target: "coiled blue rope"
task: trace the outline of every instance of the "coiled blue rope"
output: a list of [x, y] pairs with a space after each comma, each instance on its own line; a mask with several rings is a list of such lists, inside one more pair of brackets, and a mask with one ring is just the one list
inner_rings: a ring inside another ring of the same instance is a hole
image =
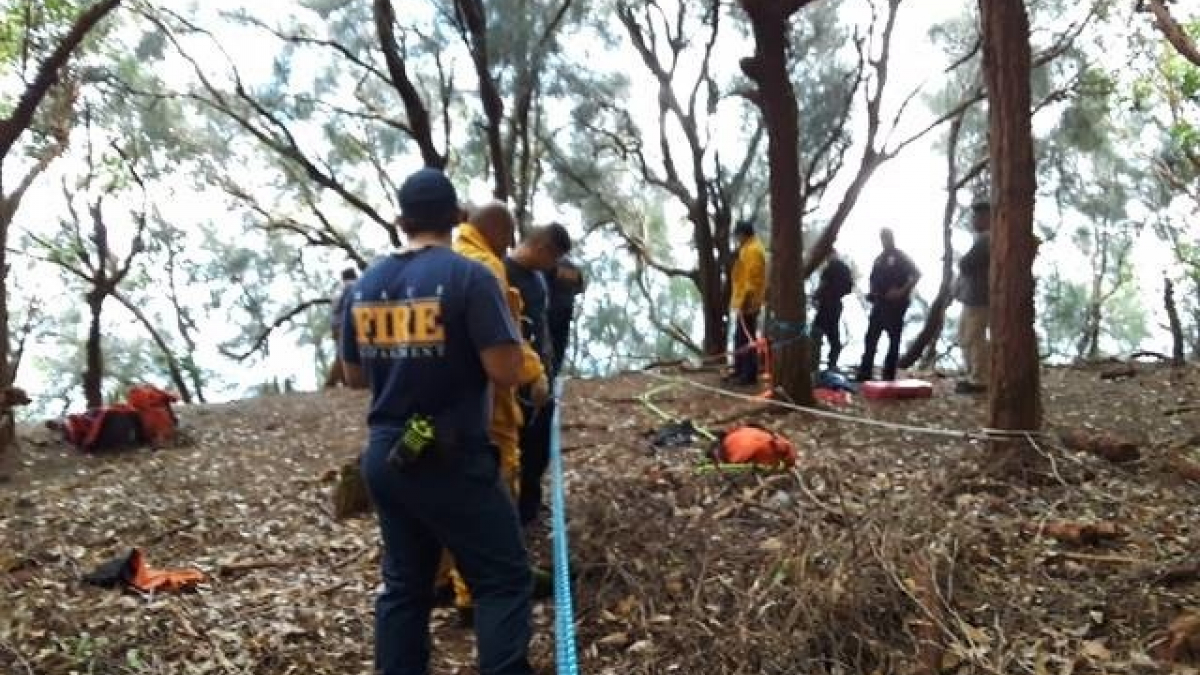
[[578, 670], [574, 617], [570, 581], [566, 519], [565, 491], [560, 427], [563, 383], [561, 379], [555, 382], [555, 397], [558, 401], [553, 414], [550, 437], [551, 511], [555, 613], [556, 663], [558, 675], [578, 675]]

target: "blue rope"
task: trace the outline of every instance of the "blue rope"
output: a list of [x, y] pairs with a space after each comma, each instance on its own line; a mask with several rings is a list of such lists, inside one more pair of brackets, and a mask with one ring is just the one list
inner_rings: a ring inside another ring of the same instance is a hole
[[551, 427], [550, 443], [551, 463], [551, 511], [555, 608], [556, 662], [558, 675], [578, 675], [575, 629], [572, 597], [571, 593], [568, 554], [568, 538], [566, 522], [565, 492], [561, 443], [560, 418], [562, 407], [562, 379], [555, 382], [555, 397], [559, 403], [555, 407]]

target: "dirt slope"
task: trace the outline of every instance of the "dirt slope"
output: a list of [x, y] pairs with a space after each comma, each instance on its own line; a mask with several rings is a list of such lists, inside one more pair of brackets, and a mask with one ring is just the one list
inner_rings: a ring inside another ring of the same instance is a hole
[[[1143, 458], [1121, 466], [1044, 441], [1049, 479], [1031, 487], [983, 478], [973, 471], [984, 450], [960, 439], [894, 431], [785, 413], [640, 376], [570, 384], [565, 408], [564, 431], [581, 660], [583, 673], [1169, 672], [1161, 660], [1172, 620], [1200, 609], [1200, 582], [1184, 573], [1163, 579], [1168, 567], [1199, 563], [1200, 485], [1178, 476], [1171, 457], [1200, 446], [1200, 412], [1163, 413], [1200, 401], [1198, 372], [1147, 369], [1130, 379], [1109, 383], [1090, 371], [1054, 370], [1045, 375], [1047, 417], [1053, 429], [1096, 427], [1134, 436]], [[174, 448], [83, 459], [34, 430], [16, 473], [0, 490], [0, 673], [370, 673], [371, 602], [378, 579], [377, 538], [372, 518], [338, 522], [330, 514], [328, 471], [358, 452], [364, 436], [362, 395], [339, 391], [182, 409], [188, 442]], [[642, 435], [663, 421], [638, 398], [649, 392], [658, 410], [719, 430], [733, 420], [757, 421], [789, 435], [804, 455], [794, 473], [760, 474], [697, 471], [706, 442], [654, 450]], [[80, 575], [130, 546], [143, 547], [153, 565], [198, 567], [214, 577], [196, 593], [148, 597], [80, 585]], [[868, 418], [960, 429], [982, 425], [983, 401], [951, 395], [943, 382], [930, 401], [852, 406], [847, 412]], [[436, 672], [472, 672], [472, 639], [444, 609], [435, 614]], [[1059, 522], [1115, 524], [1124, 536], [1094, 543], [1069, 543], [1049, 536]], [[551, 606], [537, 608], [536, 661], [545, 668], [552, 661]], [[1196, 656], [1181, 642], [1172, 654], [1185, 663]]]

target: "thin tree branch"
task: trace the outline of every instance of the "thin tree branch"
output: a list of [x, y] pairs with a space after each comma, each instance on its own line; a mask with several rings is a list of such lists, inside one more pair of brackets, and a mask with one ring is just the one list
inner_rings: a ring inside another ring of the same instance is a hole
[[222, 354], [239, 362], [244, 361], [263, 348], [272, 333], [291, 321], [297, 316], [314, 307], [331, 304], [331, 300], [327, 298], [317, 298], [304, 301], [281, 315], [269, 326], [264, 329], [253, 342], [248, 350], [238, 353], [230, 351], [223, 347], [220, 350]]
[[445, 168], [447, 158], [437, 150], [433, 142], [430, 116], [419, 92], [408, 76], [403, 58], [395, 34], [394, 26], [396, 18], [391, 0], [374, 0], [373, 6], [375, 22], [386, 64], [393, 83], [405, 107], [406, 113], [426, 167]]
[[31, 125], [35, 111], [50, 89], [58, 81], [59, 73], [68, 61], [72, 53], [82, 42], [86, 36], [102, 19], [119, 5], [121, 0], [101, 0], [78, 16], [69, 31], [40, 66], [32, 83], [27, 86], [10, 115], [0, 123], [0, 165], [7, 156], [21, 134]]
[[1162, 0], [1147, 0], [1151, 11], [1155, 18], [1155, 26], [1182, 57], [1186, 59], [1196, 67], [1200, 67], [1200, 49], [1179, 23], [1175, 20]]

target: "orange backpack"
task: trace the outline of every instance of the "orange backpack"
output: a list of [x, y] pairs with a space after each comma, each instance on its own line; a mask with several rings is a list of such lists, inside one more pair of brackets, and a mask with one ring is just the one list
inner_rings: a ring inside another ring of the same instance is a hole
[[760, 427], [747, 425], [733, 428], [723, 436], [716, 451], [718, 461], [729, 463], [752, 463], [770, 466], [793, 466], [797, 459], [797, 453], [793, 444], [781, 435]]
[[127, 397], [128, 404], [137, 411], [144, 439], [155, 445], [167, 443], [173, 440], [177, 423], [177, 419], [171, 409], [170, 404], [179, 400], [176, 396], [151, 385], [140, 385], [130, 388]]

